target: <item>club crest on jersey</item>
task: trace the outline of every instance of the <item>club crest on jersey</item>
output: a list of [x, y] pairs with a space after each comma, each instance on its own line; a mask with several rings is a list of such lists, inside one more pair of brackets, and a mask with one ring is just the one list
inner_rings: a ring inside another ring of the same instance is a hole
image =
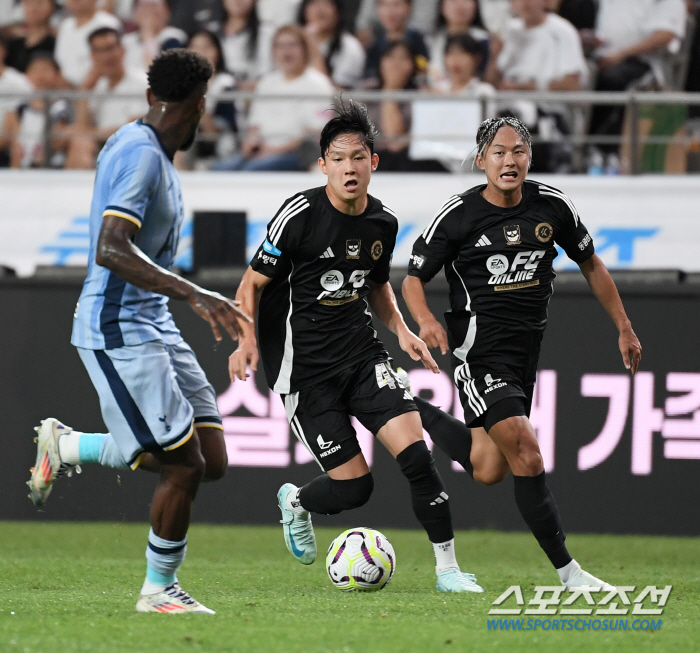
[[549, 242], [552, 238], [553, 234], [553, 230], [552, 225], [546, 222], [542, 222], [537, 225], [535, 229], [535, 233], [536, 237], [540, 242], [545, 243]]
[[328, 291], [334, 291], [340, 289], [344, 283], [344, 277], [341, 271], [335, 270], [330, 270], [323, 274], [320, 280], [321, 286]]
[[386, 363], [380, 363], [375, 365], [375, 374], [378, 387], [381, 388], [388, 385], [390, 389], [396, 389], [396, 380], [387, 368]]
[[346, 242], [346, 259], [360, 259], [361, 240], [359, 239], [347, 239]]
[[371, 250], [371, 255], [374, 261], [378, 260], [381, 256], [383, 252], [383, 247], [382, 242], [378, 240], [373, 243]]
[[503, 228], [506, 241], [508, 245], [516, 245], [521, 243], [521, 238], [520, 225], [513, 225], [511, 226], [506, 226]]

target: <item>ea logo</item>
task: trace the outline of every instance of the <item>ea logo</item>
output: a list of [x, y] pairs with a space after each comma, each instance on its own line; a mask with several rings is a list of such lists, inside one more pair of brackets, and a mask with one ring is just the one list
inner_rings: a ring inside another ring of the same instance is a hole
[[344, 280], [343, 274], [337, 270], [330, 270], [322, 275], [320, 282], [323, 288], [328, 291], [334, 291], [339, 289], [343, 286]]
[[501, 255], [494, 255], [489, 257], [486, 263], [486, 267], [491, 274], [497, 274], [505, 272], [508, 270], [509, 264], [508, 260], [505, 256]]

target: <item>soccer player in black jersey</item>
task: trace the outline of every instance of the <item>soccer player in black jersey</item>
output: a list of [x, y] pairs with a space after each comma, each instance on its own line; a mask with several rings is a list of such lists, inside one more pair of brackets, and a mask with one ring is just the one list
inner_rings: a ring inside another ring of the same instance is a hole
[[[432, 543], [436, 559], [437, 590], [455, 592], [482, 592], [473, 575], [460, 572], [455, 556], [449, 499], [423, 438], [420, 418], [413, 400], [393, 371], [388, 355], [373, 328], [370, 308], [397, 337], [401, 348], [437, 374], [438, 368], [424, 342], [407, 328], [389, 283], [390, 262], [399, 224], [394, 213], [366, 191], [379, 157], [373, 153], [375, 130], [363, 105], [341, 103], [321, 134], [319, 167], [329, 177], [326, 186], [302, 192], [287, 200], [269, 224], [267, 236], [242, 279], [236, 296], [244, 312], [259, 317], [258, 329], [263, 366], [269, 386], [282, 396], [291, 428], [325, 473], [299, 489], [288, 482], [278, 492], [285, 542], [292, 556], [305, 565], [315, 561], [318, 552], [309, 513], [334, 514], [364, 505], [373, 491], [373, 479], [349, 419], [353, 414], [395, 457], [410, 486], [413, 510]], [[237, 350], [230, 356], [230, 378], [247, 379], [247, 367], [257, 370], [258, 352], [254, 326], [243, 327]]]
[[[608, 588], [607, 584], [585, 571], [568, 553], [557, 507], [545, 481], [544, 468], [535, 432], [529, 418], [541, 341], [546, 323], [554, 276], [555, 242], [580, 268], [589, 285], [619, 330], [619, 346], [625, 367], [636, 373], [642, 349], [627, 317], [614, 282], [594, 249], [592, 240], [569, 198], [555, 188], [525, 179], [531, 162], [531, 137], [526, 127], [516, 118], [501, 118], [484, 121], [477, 134], [477, 166], [486, 172], [487, 183], [450, 198], [415, 242], [402, 292], [410, 311], [420, 328], [419, 335], [430, 348], [439, 348], [443, 354], [452, 349], [453, 379], [459, 389], [467, 427], [420, 398], [415, 398], [425, 427], [435, 442], [482, 484], [499, 483], [512, 470], [515, 499], [522, 516], [567, 587], [587, 585]], [[424, 287], [442, 267], [449, 283], [451, 309], [445, 316], [450, 338], [427, 306]]]

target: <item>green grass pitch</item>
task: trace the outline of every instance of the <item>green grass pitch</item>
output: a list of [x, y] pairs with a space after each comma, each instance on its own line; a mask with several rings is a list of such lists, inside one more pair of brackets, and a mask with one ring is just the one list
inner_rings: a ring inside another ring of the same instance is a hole
[[[554, 585], [558, 579], [530, 535], [489, 532], [461, 532], [456, 535], [458, 557], [464, 569], [475, 573], [487, 592], [482, 595], [447, 595], [435, 592], [432, 552], [423, 532], [385, 530], [397, 553], [397, 573], [384, 591], [373, 593], [343, 593], [332, 587], [324, 571], [323, 558], [307, 568], [295, 563], [286, 551], [280, 528], [196, 525], [190, 530], [188, 556], [179, 576], [184, 588], [217, 612], [216, 616], [137, 614], [134, 607], [145, 569], [146, 525], [134, 524], [0, 523], [0, 653], [153, 653], [206, 652], [363, 653], [487, 651], [586, 652], [700, 651], [700, 571], [697, 539], [618, 536], [569, 536], [569, 547], [585, 568], [617, 585], [674, 585], [662, 618], [662, 628], [655, 632], [542, 632], [494, 632], [486, 629], [490, 604], [510, 585], [521, 584], [526, 601], [532, 598], [534, 585]], [[316, 529], [320, 552], [324, 552], [339, 530]]]

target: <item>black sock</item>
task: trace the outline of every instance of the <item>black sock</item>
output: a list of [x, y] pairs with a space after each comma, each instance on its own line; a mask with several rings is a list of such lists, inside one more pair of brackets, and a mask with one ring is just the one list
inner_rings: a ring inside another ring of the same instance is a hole
[[434, 543], [443, 543], [454, 538], [448, 496], [440, 476], [435, 467], [432, 456], [424, 441], [421, 440], [410, 445], [397, 455], [397, 460], [410, 485], [412, 504], [415, 515], [427, 533], [430, 541]]
[[325, 474], [318, 477], [301, 488], [299, 492], [299, 502], [305, 510], [316, 513], [330, 515], [335, 514], [364, 505], [370, 497], [374, 486], [373, 478], [371, 472], [360, 477], [346, 480], [334, 480]]
[[460, 463], [473, 479], [473, 467], [470, 461], [472, 442], [471, 431], [464, 423], [448, 414], [417, 395], [414, 400], [419, 410], [423, 426], [435, 443], [453, 460]]
[[565, 545], [566, 537], [563, 530], [558, 511], [554, 498], [545, 481], [545, 472], [534, 477], [514, 476], [514, 490], [516, 503], [525, 521], [540, 545], [556, 569], [563, 567], [573, 560]]

